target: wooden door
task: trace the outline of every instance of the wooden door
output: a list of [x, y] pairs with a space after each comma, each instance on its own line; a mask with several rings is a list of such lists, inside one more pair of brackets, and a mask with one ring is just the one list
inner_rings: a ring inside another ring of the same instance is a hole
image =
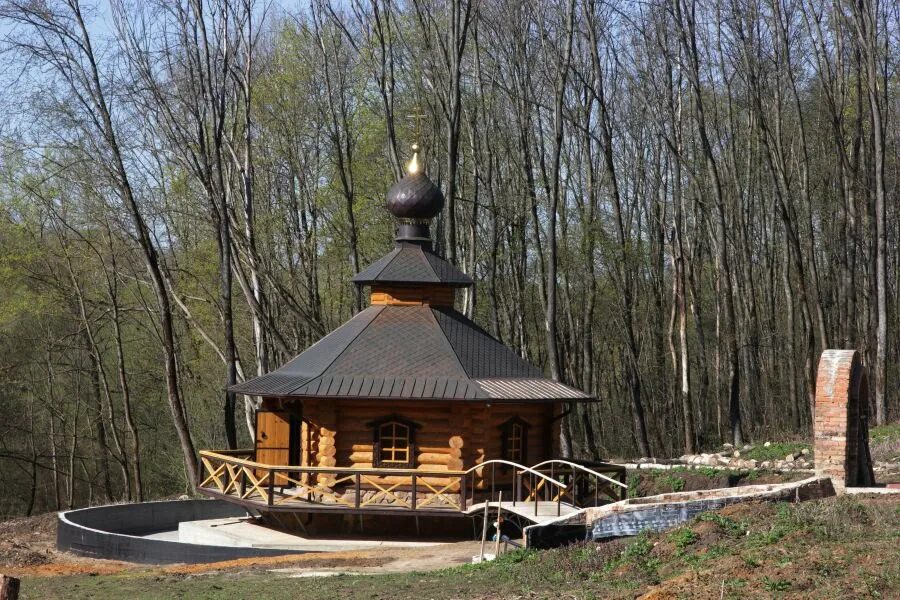
[[[293, 452], [292, 433], [294, 418], [289, 411], [280, 411], [258, 410], [256, 414], [256, 431], [255, 460], [260, 463], [279, 466], [290, 465]], [[275, 481], [276, 485], [285, 485], [289, 483], [285, 477], [277, 476]], [[258, 476], [264, 476], [265, 472], [260, 472]]]

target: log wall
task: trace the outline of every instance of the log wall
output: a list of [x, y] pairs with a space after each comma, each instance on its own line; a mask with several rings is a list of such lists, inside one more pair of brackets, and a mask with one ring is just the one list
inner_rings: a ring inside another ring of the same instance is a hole
[[[374, 431], [368, 424], [391, 414], [419, 425], [415, 433], [416, 458], [414, 468], [425, 471], [451, 471], [464, 470], [487, 460], [501, 458], [502, 443], [500, 426], [510, 418], [519, 417], [528, 423], [526, 462], [531, 465], [553, 456], [557, 426], [552, 417], [559, 412], [553, 404], [489, 404], [482, 402], [467, 402], [352, 400], [306, 398], [302, 400], [304, 424], [301, 445], [301, 456], [305, 465], [368, 468], [374, 467], [373, 454]], [[450, 478], [428, 477], [428, 483], [442, 485], [452, 483]], [[499, 480], [512, 479], [511, 472], [494, 471]], [[480, 473], [482, 479], [476, 479], [476, 485], [485, 485], [489, 473]], [[398, 483], [390, 477], [385, 482]]]
[[455, 289], [448, 286], [379, 286], [372, 289], [370, 296], [370, 304], [375, 305], [408, 306], [419, 305], [454, 306]]

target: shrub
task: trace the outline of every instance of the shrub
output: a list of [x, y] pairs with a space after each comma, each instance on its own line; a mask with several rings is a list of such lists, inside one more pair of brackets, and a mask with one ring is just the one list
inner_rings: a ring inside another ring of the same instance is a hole
[[728, 517], [715, 512], [701, 513], [697, 518], [701, 521], [705, 521], [715, 523], [719, 529], [734, 537], [746, 535], [748, 525], [744, 522], [740, 522]]
[[679, 528], [669, 534], [668, 539], [676, 546], [678, 555], [682, 555], [686, 547], [691, 545], [697, 541], [698, 536], [691, 528]]

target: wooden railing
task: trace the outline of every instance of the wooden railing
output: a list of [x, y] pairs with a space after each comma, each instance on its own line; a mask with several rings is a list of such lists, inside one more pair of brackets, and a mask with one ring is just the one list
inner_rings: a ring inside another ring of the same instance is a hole
[[325, 509], [350, 508], [358, 510], [383, 508], [444, 511], [465, 511], [468, 494], [466, 488], [470, 473], [463, 471], [440, 471], [409, 469], [335, 467], [320, 467], [289, 465], [273, 465], [256, 462], [242, 457], [253, 453], [244, 451], [220, 452], [200, 451], [203, 479], [198, 487], [200, 491], [208, 494], [237, 500], [245, 504], [273, 508], [289, 508], [292, 504]]
[[557, 514], [561, 514], [563, 504], [576, 508], [598, 504], [607, 497], [614, 501], [625, 496], [624, 469], [614, 465], [600, 465], [601, 469], [613, 474], [617, 480], [587, 466], [569, 461], [552, 460], [530, 467], [504, 460], [489, 460], [462, 471], [407, 469], [272, 465], [252, 461], [252, 450], [200, 451], [203, 477], [197, 491], [263, 509], [288, 510], [301, 507], [312, 510], [352, 509], [357, 511], [392, 510], [464, 512], [477, 503], [494, 501], [502, 489], [508, 503], [533, 503], [535, 516], [546, 503], [555, 504]]

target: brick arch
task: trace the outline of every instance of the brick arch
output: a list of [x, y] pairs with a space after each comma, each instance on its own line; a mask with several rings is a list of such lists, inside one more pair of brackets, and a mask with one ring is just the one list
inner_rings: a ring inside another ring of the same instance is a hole
[[818, 365], [815, 402], [814, 433], [815, 465], [817, 474], [830, 477], [838, 494], [846, 487], [870, 486], [875, 483], [868, 443], [869, 388], [866, 370], [861, 361], [859, 352], [855, 350], [830, 350], [823, 351]]

